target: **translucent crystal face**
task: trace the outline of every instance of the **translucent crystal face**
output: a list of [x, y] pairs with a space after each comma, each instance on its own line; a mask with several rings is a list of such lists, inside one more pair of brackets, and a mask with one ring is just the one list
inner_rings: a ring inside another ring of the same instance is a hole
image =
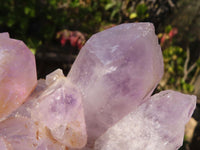
[[176, 150], [182, 145], [184, 133], [184, 126], [191, 116], [196, 104], [196, 97], [187, 95], [172, 91], [163, 91], [151, 97], [148, 101], [143, 104], [136, 110], [132, 112], [121, 120], [116, 124], [112, 127], [98, 139], [96, 140], [95, 145], [95, 150], [120, 150], [124, 149], [129, 150], [152, 150], [156, 149], [163, 150]]
[[[74, 85], [70, 83], [64, 75], [63, 76], [62, 70], [59, 69], [48, 75], [46, 80], [39, 80], [36, 88], [27, 101], [17, 110], [12, 113], [6, 121], [0, 122], [0, 137], [3, 137], [0, 142], [1, 146], [10, 145], [5, 143], [11, 143], [11, 146], [17, 148], [16, 150], [23, 150], [22, 147], [27, 150], [41, 150], [45, 149], [50, 150], [58, 150], [56, 149], [64, 150], [65, 147], [70, 148], [81, 148], [85, 145], [87, 140], [87, 136], [81, 95]], [[20, 138], [25, 139], [19, 143]], [[23, 147], [23, 142], [27, 145]], [[24, 129], [26, 125], [27, 130]], [[17, 130], [17, 132], [13, 131]]]
[[150, 23], [133, 23], [129, 24], [123, 24], [98, 33], [92, 36], [81, 50], [67, 78], [63, 74], [62, 70], [59, 69], [47, 75], [45, 79], [39, 79], [36, 87], [36, 70], [34, 57], [23, 42], [9, 38], [7, 33], [0, 34], [0, 142], [0, 149], [3, 150], [73, 150], [77, 149], [88, 150], [154, 150], [159, 148], [159, 150], [176, 150], [182, 143], [184, 132], [184, 126], [193, 113], [196, 102], [196, 97], [172, 91], [163, 91], [151, 97], [152, 92], [160, 80], [163, 74], [163, 62], [161, 50], [158, 41], [157, 37], [154, 32], [154, 26]]
[[163, 74], [163, 61], [160, 46], [159, 46], [157, 37], [154, 32], [154, 26], [150, 23], [138, 23], [134, 24], [123, 24], [96, 34], [91, 37], [84, 46], [72, 67], [72, 68], [68, 76], [71, 82], [78, 86], [83, 96], [83, 101], [87, 127], [88, 129], [88, 137], [89, 141], [94, 140], [114, 124], [131, 111], [137, 108], [137, 106], [144, 102], [146, 97], [150, 95], [157, 84], [160, 80]]
[[14, 40], [15, 39], [10, 39], [7, 33], [2, 33], [4, 34], [0, 34], [0, 120], [4, 119], [7, 116], [13, 111], [17, 109], [26, 99], [30, 94], [35, 87], [37, 82], [36, 69], [35, 64], [35, 60], [34, 56], [22, 41]]
[[79, 148], [83, 147], [86, 143], [87, 139], [86, 129], [81, 95], [79, 91], [77, 91], [76, 87], [67, 80], [64, 76], [61, 70], [59, 69], [47, 76], [46, 83], [48, 86], [37, 98], [37, 102], [33, 107], [31, 113], [31, 118], [36, 122], [38, 122], [49, 129], [53, 137], [58, 141], [68, 147], [75, 148]]
[[18, 117], [16, 118], [11, 118], [4, 121], [0, 123], [0, 136], [4, 142], [4, 144], [6, 148], [5, 150], [9, 149], [9, 148], [18, 150], [20, 149], [22, 150], [29, 149], [33, 142], [34, 143], [37, 145], [38, 141], [36, 138], [36, 127], [32, 121], [28, 119], [24, 118]]

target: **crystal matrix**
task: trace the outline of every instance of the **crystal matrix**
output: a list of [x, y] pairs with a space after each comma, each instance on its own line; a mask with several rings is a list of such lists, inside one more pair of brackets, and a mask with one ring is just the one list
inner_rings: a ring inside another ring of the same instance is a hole
[[64, 76], [61, 70], [59, 69], [48, 75], [47, 74], [46, 80], [39, 80], [36, 88], [28, 99], [20, 108], [15, 111], [4, 121], [0, 122], [0, 139], [0, 144], [1, 148], [4, 146], [9, 145], [17, 150], [36, 150], [34, 149], [41, 150], [58, 150], [56, 149], [63, 150], [66, 148], [81, 148], [85, 146], [87, 140], [87, 136], [84, 117], [82, 103], [80, 93], [76, 89]]
[[[160, 48], [157, 37], [154, 32], [154, 26], [150, 23], [134, 23], [132, 24], [123, 24], [96, 34], [90, 38], [79, 54], [67, 78], [63, 74], [61, 70], [59, 69], [46, 76], [46, 80], [40, 79], [34, 91], [23, 104], [19, 103], [20, 107], [17, 110], [14, 104], [19, 102], [14, 100], [20, 96], [11, 92], [16, 90], [7, 90], [12, 93], [5, 97], [6, 88], [0, 87], [5, 92], [0, 94], [5, 98], [13, 100], [10, 104], [10, 109], [6, 115], [11, 113], [6, 119], [0, 122], [0, 149], [5, 150], [73, 150], [77, 149], [92, 150], [138, 150], [142, 149], [149, 150], [155, 149], [168, 150], [175, 150], [181, 145], [184, 132], [184, 125], [193, 112], [195, 105], [195, 96], [186, 95], [171, 91], [165, 91], [150, 97], [153, 91], [163, 74], [163, 62]], [[18, 40], [13, 40], [16, 47], [11, 44], [6, 45], [3, 41], [10, 39], [8, 33], [0, 34], [1, 47], [4, 46], [1, 52], [0, 58], [0, 82], [5, 78], [9, 78], [5, 83], [12, 80], [18, 84], [20, 83], [21, 87], [16, 86], [12, 87], [8, 84], [9, 88], [16, 89], [24, 95], [22, 88], [28, 89], [29, 88], [20, 82], [29, 83], [29, 86], [34, 88], [36, 82], [32, 82], [31, 72], [20, 68], [29, 64], [32, 59], [25, 55], [27, 53], [23, 51], [15, 58], [20, 50], [19, 45], [24, 45], [15, 43]], [[28, 76], [18, 81], [17, 82], [19, 73], [15, 69], [20, 69], [22, 75], [30, 76], [31, 82], [27, 81]], [[13, 70], [18, 73], [15, 77], [11, 79]], [[6, 61], [10, 59], [13, 58], [19, 61]], [[85, 147], [87, 139], [87, 132], [89, 141]], [[7, 47], [11, 49], [10, 51], [6, 51]], [[35, 71], [34, 65], [30, 67]], [[25, 100], [23, 96], [19, 99]], [[11, 74], [7, 73], [11, 70]], [[23, 57], [29, 58], [29, 60]]]
[[155, 34], [153, 25], [150, 23], [136, 23], [134, 24], [123, 24], [98, 33], [92, 36], [81, 50], [68, 76], [72, 83], [78, 86], [82, 93], [88, 136], [88, 140], [92, 142], [94, 140], [120, 119], [130, 112], [137, 108], [137, 106], [144, 102], [146, 97], [150, 95], [161, 78], [163, 74], [163, 61], [160, 46], [159, 46], [157, 37]]
[[1, 33], [0, 36], [0, 120], [2, 120], [14, 110], [18, 108], [26, 99], [36, 85], [37, 80], [36, 73], [35, 60], [34, 56], [24, 43], [21, 41], [9, 38], [9, 35], [6, 33]]
[[158, 150], [176, 150], [182, 145], [184, 134], [184, 126], [189, 120], [194, 110], [196, 103], [196, 97], [183, 94], [173, 91], [163, 91], [153, 96], [146, 102], [140, 106], [137, 110], [132, 112], [121, 120], [115, 125], [108, 130], [108, 131], [97, 140], [95, 146], [95, 150]]
[[59, 142], [63, 144], [68, 147], [75, 148], [82, 148], [86, 144], [87, 138], [85, 123], [84, 115], [83, 111], [82, 100], [80, 93], [73, 84], [70, 83], [67, 78], [63, 75], [61, 70], [59, 69], [47, 76], [46, 81], [47, 88], [37, 97], [36, 97], [34, 101], [38, 101], [33, 106], [31, 110], [31, 118], [35, 121], [48, 128], [54, 138]]

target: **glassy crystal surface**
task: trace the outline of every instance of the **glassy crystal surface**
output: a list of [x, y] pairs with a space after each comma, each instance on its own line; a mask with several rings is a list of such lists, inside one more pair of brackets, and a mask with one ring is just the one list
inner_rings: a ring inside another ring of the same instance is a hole
[[[1, 122], [0, 125], [0, 138], [1, 136], [4, 140], [6, 147], [7, 147], [6, 150], [10, 150], [9, 147], [12, 149], [19, 150], [24, 150], [33, 149], [36, 145], [37, 147], [38, 142], [36, 134], [36, 128], [34, 124], [29, 119], [18, 117], [14, 118], [10, 118]], [[1, 146], [0, 148], [2, 148]]]
[[25, 44], [21, 41], [9, 38], [9, 37], [8, 33], [1, 33], [0, 36], [0, 120], [2, 120], [7, 116], [13, 111], [17, 109], [26, 99], [35, 87], [37, 82], [35, 60], [34, 56]]
[[79, 88], [82, 93], [88, 136], [88, 140], [92, 142], [120, 119], [130, 112], [136, 109], [138, 105], [144, 102], [146, 99], [152, 92], [163, 75], [163, 60], [161, 51], [152, 23], [131, 23], [129, 24], [123, 24], [98, 33], [92, 36], [87, 42], [81, 50], [68, 76], [69, 80]]
[[182, 145], [184, 136], [184, 131], [185, 125], [189, 120], [195, 108], [196, 104], [196, 97], [188, 95], [182, 94], [178, 92], [167, 90], [154, 95], [148, 101], [143, 104], [136, 110], [132, 112], [121, 120], [116, 124], [112, 127], [96, 141], [95, 146], [95, 150], [158, 150], [176, 150]]
[[[84, 114], [81, 95], [77, 88], [69, 82], [60, 69], [57, 70], [46, 76], [46, 80], [39, 80], [36, 88], [29, 98], [19, 109], [12, 113], [11, 117], [25, 117], [31, 119], [40, 129], [39, 133], [43, 133], [48, 138], [52, 139], [58, 143], [59, 143], [60, 147], [77, 148], [81, 148], [85, 146], [87, 140], [87, 136], [85, 123]], [[50, 140], [46, 140], [39, 147], [42, 149], [44, 146], [49, 147], [53, 146], [47, 146], [52, 144]]]
[[[191, 116], [196, 104], [196, 97], [172, 91], [165, 91], [150, 97], [150, 96], [160, 80], [163, 74], [163, 62], [161, 50], [159, 45], [157, 37], [154, 32], [154, 26], [150, 23], [132, 23], [120, 25], [98, 33], [92, 36], [81, 50], [67, 78], [63, 74], [62, 70], [58, 69], [45, 77], [47, 78], [36, 81], [36, 74], [34, 57], [28, 49], [21, 41], [10, 39], [8, 33], [4, 33], [0, 34], [0, 138], [0, 150], [77, 150], [79, 149], [86, 150], [176, 150], [182, 144], [184, 132], [184, 126]], [[86, 147], [87, 137], [88, 133], [88, 142]]]
[[69, 82], [67, 78], [65, 77], [60, 69], [59, 69], [47, 76], [46, 80], [46, 84], [48, 86], [36, 99], [37, 103], [34, 104], [31, 113], [31, 118], [36, 122], [38, 122], [49, 129], [53, 137], [59, 142], [69, 147], [74, 148], [81, 148], [85, 145], [87, 140], [87, 136], [84, 115], [81, 94], [73, 84]]
[[31, 119], [23, 117], [13, 117], [15, 118], [10, 118], [1, 122], [0, 125], [0, 149], [3, 150], [65, 150], [65, 146], [60, 144], [49, 136], [48, 136], [47, 132], [49, 131], [44, 128], [39, 127], [38, 124], [34, 123]]

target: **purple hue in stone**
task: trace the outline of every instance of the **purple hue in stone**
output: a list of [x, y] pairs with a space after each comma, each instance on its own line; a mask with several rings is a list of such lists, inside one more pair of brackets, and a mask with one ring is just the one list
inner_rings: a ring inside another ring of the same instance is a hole
[[15, 110], [23, 103], [33, 90], [35, 88], [37, 81], [36, 71], [35, 60], [34, 56], [25, 44], [21, 41], [9, 38], [9, 34], [7, 33], [1, 33], [0, 36], [0, 120], [2, 120], [6, 118], [11, 112]]
[[184, 131], [185, 125], [189, 120], [195, 108], [196, 104], [196, 96], [190, 95], [182, 94], [178, 92], [167, 90], [154, 95], [137, 109], [126, 116], [116, 124], [112, 127], [98, 139], [95, 143], [95, 150], [157, 150], [155, 149], [163, 150], [176, 150], [182, 145], [184, 136]]
[[132, 23], [128, 24], [122, 24], [98, 33], [92, 36], [87, 42], [81, 50], [67, 77], [73, 84], [77, 86], [82, 93], [88, 136], [88, 140], [92, 144], [97, 137], [98, 137], [123, 117], [135, 109], [146, 100], [146, 97], [150, 96], [163, 75], [163, 60], [160, 46], [159, 46], [157, 37], [154, 30], [153, 24], [149, 23]]
[[[85, 146], [87, 140], [86, 125], [85, 127], [84, 113], [82, 105], [82, 100], [81, 95], [74, 85], [69, 82], [60, 69], [57, 70], [46, 76], [46, 80], [39, 80], [37, 86], [26, 102], [18, 109], [11, 114], [8, 119], [1, 123], [5, 126], [7, 122], [11, 119], [13, 123], [15, 122], [19, 124], [24, 128], [23, 121], [27, 121], [32, 123], [27, 124], [27, 127], [31, 129], [32, 132], [28, 136], [32, 138], [30, 141], [26, 141], [29, 145], [33, 144], [36, 146], [33, 148], [30, 146], [29, 148], [25, 147], [28, 150], [41, 150], [45, 149], [50, 150], [56, 150], [58, 149], [63, 150], [66, 148], [81, 148]], [[11, 145], [15, 145], [14, 141], [17, 140], [15, 137], [17, 138], [21, 131], [19, 133], [13, 132], [13, 140], [10, 141]], [[0, 130], [0, 138], [2, 137], [11, 138], [6, 134]], [[10, 132], [15, 131], [17, 126], [12, 128], [6, 129]], [[17, 122], [17, 118], [21, 118], [21, 124]], [[1, 139], [0, 144], [5, 145]], [[38, 136], [40, 140], [36, 140]], [[23, 145], [23, 142], [20, 144]]]
[[63, 144], [68, 147], [75, 148], [82, 148], [86, 143], [87, 139], [86, 128], [85, 124], [83, 108], [82, 103], [82, 98], [80, 93], [74, 85], [63, 75], [62, 70], [58, 69], [47, 76], [46, 80], [46, 84], [48, 87], [33, 101], [38, 101], [33, 106], [31, 113], [31, 117], [34, 121], [39, 123], [43, 126], [47, 127], [50, 131], [53, 137], [59, 142]]
[[[40, 79], [34, 91], [29, 95], [36, 85], [36, 74], [34, 57], [22, 42], [9, 38], [9, 33], [4, 33], [0, 34], [0, 127], [0, 150], [7, 150], [72, 150], [78, 149], [87, 150], [150, 150], [154, 149], [169, 150], [176, 150], [182, 143], [184, 132], [184, 126], [191, 116], [194, 110], [196, 102], [196, 97], [172, 91], [165, 91], [150, 97], [150, 96], [160, 80], [163, 74], [163, 61], [161, 51], [157, 37], [154, 32], [154, 26], [150, 23], [131, 23], [117, 26], [96, 34], [92, 36], [81, 50], [67, 78], [63, 74], [62, 70], [58, 69], [50, 74], [46, 76], [46, 80]], [[89, 141], [86, 147], [84, 147], [87, 141], [87, 132]]]
[[8, 145], [4, 138], [1, 137], [0, 140], [0, 146], [1, 150], [8, 150], [9, 148], [9, 143]]
[[16, 117], [14, 118], [12, 117], [0, 122], [0, 149], [3, 150], [65, 150], [65, 146], [62, 145], [47, 135], [48, 130], [44, 128], [43, 129], [33, 122], [31, 119], [23, 117]]
[[17, 117], [15, 118], [10, 118], [1, 122], [0, 125], [0, 138], [1, 136], [4, 140], [6, 147], [6, 149], [5, 150], [15, 149], [16, 150], [28, 150], [32, 148], [32, 149], [38, 144], [38, 140], [36, 138], [36, 128], [32, 121], [30, 120], [25, 118]]
[[6, 32], [2, 33], [0, 33], [0, 38], [10, 38], [8, 33]]

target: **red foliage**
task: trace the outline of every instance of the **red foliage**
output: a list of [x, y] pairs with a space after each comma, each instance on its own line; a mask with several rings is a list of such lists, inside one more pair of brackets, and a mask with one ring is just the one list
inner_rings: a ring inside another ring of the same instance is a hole
[[163, 33], [160, 40], [161, 45], [165, 45], [163, 44], [167, 42], [165, 41], [169, 41], [171, 43], [174, 36], [178, 33], [178, 29], [176, 28], [172, 28], [169, 33]]
[[76, 47], [80, 50], [84, 44], [85, 42], [85, 37], [81, 32], [77, 31], [76, 31], [65, 30], [67, 29], [63, 30], [57, 33], [57, 39], [60, 39], [60, 42], [63, 47], [65, 45], [68, 40], [69, 42], [72, 47]]
[[168, 36], [169, 34], [169, 38], [170, 40], [178, 33], [178, 29], [176, 28], [171, 28], [173, 29], [169, 32]]

